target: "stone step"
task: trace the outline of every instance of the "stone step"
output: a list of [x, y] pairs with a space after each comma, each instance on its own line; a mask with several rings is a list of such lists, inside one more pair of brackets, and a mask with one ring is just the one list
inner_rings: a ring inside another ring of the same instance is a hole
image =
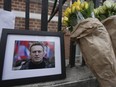
[[66, 78], [61, 80], [51, 81], [47, 82], [43, 82], [34, 84], [31, 84], [19, 86], [13, 86], [16, 87], [99, 87], [99, 85], [96, 79], [89, 69], [88, 68], [87, 66], [76, 66], [72, 68], [71, 69], [68, 65], [66, 68]]
[[99, 87], [99, 85], [96, 79], [84, 79], [86, 80], [76, 81], [70, 82], [57, 84], [56, 85], [54, 84], [55, 85], [45, 86], [41, 86], [44, 87]]

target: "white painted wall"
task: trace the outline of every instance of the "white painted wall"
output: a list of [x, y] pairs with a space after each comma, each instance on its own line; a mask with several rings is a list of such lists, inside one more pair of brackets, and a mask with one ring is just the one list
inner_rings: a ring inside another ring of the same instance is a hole
[[[25, 12], [21, 11], [12, 10], [12, 11], [16, 17], [20, 17], [25, 18]], [[38, 19], [41, 20], [41, 14], [34, 13], [30, 13], [30, 18], [34, 19]], [[58, 17], [56, 16], [55, 15], [51, 21], [58, 21]], [[48, 19], [50, 16], [51, 15], [48, 15]], [[0, 9], [1, 12], [3, 9]]]

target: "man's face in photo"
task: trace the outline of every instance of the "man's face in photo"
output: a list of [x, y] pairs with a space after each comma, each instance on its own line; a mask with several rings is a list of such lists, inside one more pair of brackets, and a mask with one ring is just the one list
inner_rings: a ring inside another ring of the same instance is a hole
[[33, 62], [38, 63], [43, 61], [44, 54], [44, 50], [42, 46], [40, 45], [34, 45], [36, 46], [32, 46], [31, 49], [30, 55]]

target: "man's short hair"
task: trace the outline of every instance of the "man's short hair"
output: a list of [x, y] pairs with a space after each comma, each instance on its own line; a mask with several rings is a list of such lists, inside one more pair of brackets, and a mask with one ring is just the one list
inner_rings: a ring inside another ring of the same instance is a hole
[[34, 43], [31, 45], [29, 50], [30, 50], [31, 53], [31, 48], [34, 46], [38, 45], [42, 47], [44, 52], [44, 47], [42, 43], [38, 42], [37, 42], [35, 43]]

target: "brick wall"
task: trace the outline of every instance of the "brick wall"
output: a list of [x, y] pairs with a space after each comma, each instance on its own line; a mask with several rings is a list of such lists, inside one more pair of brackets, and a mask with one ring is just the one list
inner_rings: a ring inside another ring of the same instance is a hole
[[3, 8], [3, 0], [0, 0], [0, 8]]
[[[25, 0], [12, 0], [12, 10], [25, 11]], [[30, 4], [30, 12], [35, 13], [41, 13], [41, 3], [38, 3], [34, 2], [36, 3], [33, 2], [31, 3]]]
[[[25, 0], [12, 0], [12, 10], [21, 12], [25, 12]], [[30, 18], [29, 29], [32, 30], [40, 31], [41, 29], [41, 19], [36, 19]], [[30, 4], [30, 13], [41, 14], [41, 3], [42, 5], [41, 1], [35, 2], [32, 0], [32, 2]], [[23, 17], [16, 17], [15, 22], [15, 29], [23, 29], [24, 31], [25, 27], [25, 18]], [[70, 45], [69, 40], [70, 42], [69, 34], [68, 34], [66, 35], [65, 36], [65, 58], [69, 58], [69, 49]], [[58, 28], [57, 25], [58, 27], [57, 19], [56, 21], [52, 21], [48, 23], [48, 31], [53, 32], [57, 32]], [[48, 10], [48, 15], [52, 14], [51, 13], [52, 7], [53, 7], [53, 3], [49, 3]], [[3, 9], [3, 0], [0, 0], [0, 9]], [[63, 6], [63, 11], [66, 7], [67, 6]], [[56, 16], [59, 14], [54, 15]]]
[[[41, 29], [40, 30], [41, 25], [41, 21], [37, 19], [30, 19], [29, 28], [31, 30], [35, 30], [40, 31]], [[15, 29], [23, 29], [24, 31], [25, 27], [25, 18], [16, 17], [15, 22]]]

